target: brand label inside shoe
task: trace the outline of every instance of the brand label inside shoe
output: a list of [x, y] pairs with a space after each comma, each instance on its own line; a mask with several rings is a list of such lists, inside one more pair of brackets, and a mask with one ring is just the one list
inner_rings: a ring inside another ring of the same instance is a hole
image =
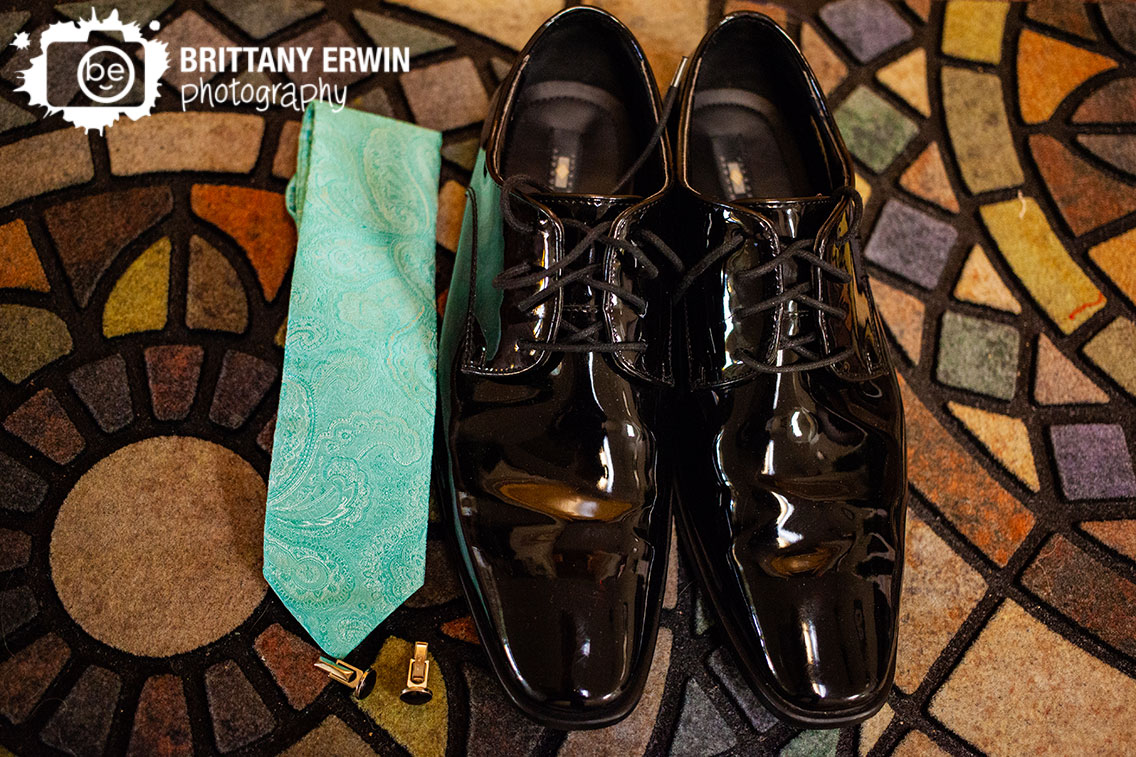
[[549, 183], [555, 189], [565, 191], [569, 190], [574, 183], [574, 161], [572, 157], [565, 155], [554, 155]]

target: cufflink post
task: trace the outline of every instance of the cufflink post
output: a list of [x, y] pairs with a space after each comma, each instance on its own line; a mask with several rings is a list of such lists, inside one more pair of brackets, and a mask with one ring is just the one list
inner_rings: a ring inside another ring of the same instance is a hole
[[376, 676], [374, 669], [364, 671], [338, 659], [334, 660], [321, 656], [315, 667], [327, 673], [332, 680], [353, 689], [353, 695], [358, 699], [362, 699], [369, 695], [374, 687]]
[[424, 704], [432, 699], [432, 692], [427, 686], [429, 670], [429, 662], [427, 658], [428, 644], [424, 642], [415, 642], [414, 651], [409, 663], [406, 686], [401, 693], [400, 698], [404, 703], [417, 705]]

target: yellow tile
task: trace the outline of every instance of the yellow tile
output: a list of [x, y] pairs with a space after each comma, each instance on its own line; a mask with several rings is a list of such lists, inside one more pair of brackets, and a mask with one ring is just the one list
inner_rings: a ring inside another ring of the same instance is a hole
[[965, 264], [954, 289], [954, 295], [957, 299], [1017, 314], [1021, 313], [1021, 306], [993, 267], [981, 246], [975, 244]]
[[1003, 32], [1010, 3], [990, 0], [950, 0], [946, 6], [942, 37], [942, 52], [953, 56], [985, 63], [999, 63], [1001, 56]]
[[948, 401], [948, 409], [1003, 466], [1031, 490], [1037, 492], [1040, 486], [1027, 428], [1021, 419]]
[[918, 48], [877, 71], [877, 79], [924, 116], [930, 116], [931, 109], [927, 86], [927, 77], [926, 54], [922, 48]]

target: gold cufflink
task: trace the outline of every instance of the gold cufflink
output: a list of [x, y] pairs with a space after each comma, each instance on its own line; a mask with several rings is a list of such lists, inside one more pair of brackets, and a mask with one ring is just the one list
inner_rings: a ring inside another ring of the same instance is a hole
[[427, 656], [428, 645], [424, 642], [416, 642], [414, 646], [414, 652], [409, 664], [406, 686], [401, 693], [400, 698], [404, 703], [418, 705], [428, 703], [432, 698], [432, 692], [427, 686], [429, 667]]
[[321, 656], [315, 667], [326, 672], [331, 679], [353, 689], [354, 696], [358, 699], [362, 699], [368, 696], [373, 689], [376, 677], [375, 671], [371, 669], [364, 671], [341, 660], [333, 660]]

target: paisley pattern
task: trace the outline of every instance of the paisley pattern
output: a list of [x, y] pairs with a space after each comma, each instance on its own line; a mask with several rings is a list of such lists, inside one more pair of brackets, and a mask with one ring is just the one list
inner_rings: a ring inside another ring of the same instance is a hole
[[282, 388], [270, 475], [265, 530], [265, 577], [289, 609], [325, 651], [342, 658], [423, 583], [435, 387], [434, 245], [441, 134], [402, 122], [316, 103], [306, 112], [301, 128], [298, 167], [287, 193], [288, 210], [296, 220], [299, 233], [285, 348]]

